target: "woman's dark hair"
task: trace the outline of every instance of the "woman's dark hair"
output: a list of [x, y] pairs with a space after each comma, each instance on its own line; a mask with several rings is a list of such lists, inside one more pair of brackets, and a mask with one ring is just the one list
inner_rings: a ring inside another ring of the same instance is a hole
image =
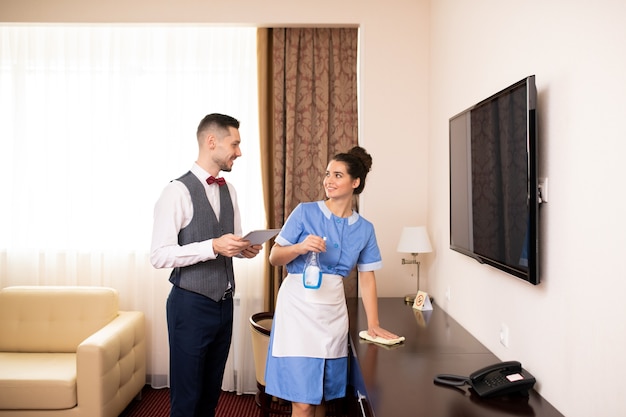
[[359, 178], [360, 182], [358, 187], [354, 189], [354, 194], [360, 194], [363, 190], [365, 186], [365, 179], [372, 166], [372, 157], [363, 147], [355, 146], [346, 153], [339, 153], [332, 159], [346, 164], [348, 174], [353, 178]]

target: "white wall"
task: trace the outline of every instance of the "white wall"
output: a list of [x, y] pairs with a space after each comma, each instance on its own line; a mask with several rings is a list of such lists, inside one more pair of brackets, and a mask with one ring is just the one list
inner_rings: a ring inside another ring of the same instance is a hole
[[[438, 0], [431, 2], [430, 117], [429, 225], [433, 231], [437, 254], [429, 270], [432, 291], [446, 309], [502, 359], [518, 359], [537, 377], [540, 393], [567, 416], [626, 416], [626, 401], [621, 393], [622, 369], [626, 369], [626, 324], [624, 251], [626, 247], [626, 196], [622, 182], [626, 175], [626, 129], [626, 55], [624, 51], [626, 2], [603, 0], [595, 2], [565, 1]], [[549, 177], [549, 202], [541, 208], [542, 283], [535, 287], [448, 250], [448, 117], [530, 74], [536, 74], [540, 149], [540, 176]], [[498, 343], [501, 322], [510, 328], [510, 344], [508, 350]], [[450, 301], [445, 301], [446, 287], [451, 287]]]
[[[201, 22], [221, 24], [288, 25], [356, 25], [360, 27], [361, 142], [374, 156], [374, 166], [362, 199], [362, 213], [375, 224], [386, 267], [378, 275], [380, 296], [401, 296], [415, 288], [410, 266], [402, 266], [395, 248], [402, 226], [428, 224], [435, 252], [422, 255], [422, 281], [439, 303], [502, 359], [519, 359], [537, 378], [540, 393], [568, 417], [626, 415], [625, 403], [617, 388], [626, 361], [624, 357], [626, 308], [621, 301], [626, 282], [620, 256], [626, 246], [625, 201], [620, 180], [626, 177], [621, 157], [626, 151], [624, 128], [620, 123], [626, 113], [626, 54], [624, 50], [626, 6], [618, 0], [575, 1], [429, 0], [389, 0], [382, 2], [319, 0], [211, 0], [134, 0], [0, 0], [0, 21], [101, 22]], [[448, 117], [531, 73], [537, 76], [542, 175], [550, 178], [549, 203], [542, 208], [542, 283], [535, 287], [448, 250]], [[503, 322], [510, 328], [510, 348], [499, 345], [499, 328]], [[450, 301], [444, 300], [447, 286], [451, 291]]]

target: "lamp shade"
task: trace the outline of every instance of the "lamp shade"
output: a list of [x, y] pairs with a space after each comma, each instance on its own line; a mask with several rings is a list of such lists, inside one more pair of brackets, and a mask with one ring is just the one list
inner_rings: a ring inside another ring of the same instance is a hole
[[404, 227], [397, 247], [397, 252], [408, 253], [427, 253], [432, 252], [432, 247], [427, 232], [426, 227], [422, 226], [416, 227]]

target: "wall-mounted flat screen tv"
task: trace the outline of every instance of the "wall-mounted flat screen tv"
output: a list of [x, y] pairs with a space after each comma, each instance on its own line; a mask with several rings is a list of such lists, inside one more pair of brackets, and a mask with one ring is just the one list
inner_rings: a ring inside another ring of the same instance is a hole
[[521, 80], [449, 119], [450, 185], [450, 248], [533, 284], [539, 284], [539, 205], [537, 163], [536, 89], [534, 75]]

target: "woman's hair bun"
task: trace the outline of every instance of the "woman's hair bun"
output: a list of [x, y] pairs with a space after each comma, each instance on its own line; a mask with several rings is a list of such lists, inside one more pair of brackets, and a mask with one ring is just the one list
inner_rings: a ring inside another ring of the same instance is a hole
[[368, 172], [371, 170], [372, 162], [372, 158], [370, 154], [363, 148], [359, 146], [356, 146], [350, 149], [348, 153], [358, 158], [363, 164], [365, 168], [366, 172]]

